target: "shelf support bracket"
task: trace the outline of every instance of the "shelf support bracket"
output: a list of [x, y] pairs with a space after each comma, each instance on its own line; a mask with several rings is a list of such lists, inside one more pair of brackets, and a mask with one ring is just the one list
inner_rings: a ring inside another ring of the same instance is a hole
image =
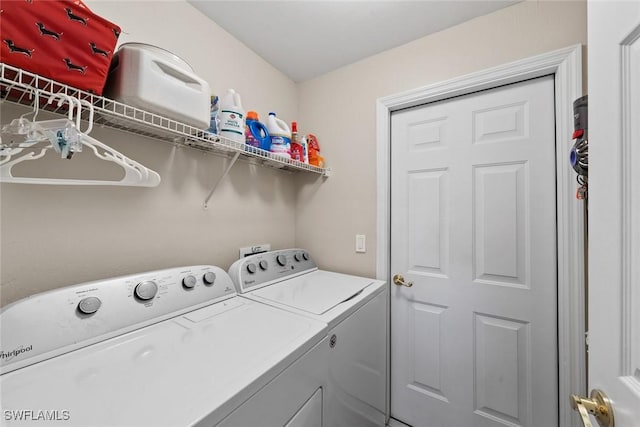
[[208, 207], [208, 203], [217, 188], [222, 180], [226, 177], [235, 163], [238, 159], [240, 155], [240, 152], [236, 152], [235, 154], [226, 168], [223, 173], [214, 185], [210, 192], [206, 198], [204, 204], [204, 208], [207, 209]]

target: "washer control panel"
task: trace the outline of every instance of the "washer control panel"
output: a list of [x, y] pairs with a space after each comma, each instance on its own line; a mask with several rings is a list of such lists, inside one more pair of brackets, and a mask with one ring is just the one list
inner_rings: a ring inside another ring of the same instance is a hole
[[234, 286], [228, 274], [219, 267], [200, 265], [161, 270], [80, 284], [34, 295], [4, 307], [0, 312], [0, 373], [4, 373], [149, 325], [236, 296]]
[[317, 266], [307, 251], [303, 249], [286, 249], [267, 252], [249, 256], [236, 261], [230, 268], [229, 273], [239, 293], [243, 293], [297, 275], [310, 271], [316, 270]]

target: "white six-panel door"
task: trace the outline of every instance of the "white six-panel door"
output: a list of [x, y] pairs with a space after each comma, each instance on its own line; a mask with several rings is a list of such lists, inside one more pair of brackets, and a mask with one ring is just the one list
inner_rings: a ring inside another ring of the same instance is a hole
[[391, 416], [415, 427], [556, 426], [558, 421], [557, 310], [554, 79], [550, 76], [392, 113], [391, 127], [391, 274], [402, 274], [413, 287], [392, 286]]
[[640, 427], [640, 0], [627, 1], [590, 1], [588, 8], [589, 52], [589, 250], [589, 389], [602, 389], [612, 401], [616, 427]]

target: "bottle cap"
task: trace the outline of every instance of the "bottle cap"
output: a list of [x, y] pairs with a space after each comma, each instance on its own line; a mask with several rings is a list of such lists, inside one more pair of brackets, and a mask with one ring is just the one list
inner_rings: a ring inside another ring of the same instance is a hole
[[246, 119], [249, 120], [259, 120], [258, 115], [259, 114], [255, 111], [248, 111], [247, 114]]
[[291, 131], [293, 132], [297, 132], [297, 122], [293, 121], [295, 122], [292, 122], [291, 127]]

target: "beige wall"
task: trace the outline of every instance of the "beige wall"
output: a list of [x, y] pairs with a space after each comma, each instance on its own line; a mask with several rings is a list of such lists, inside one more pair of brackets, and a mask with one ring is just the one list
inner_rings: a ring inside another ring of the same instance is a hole
[[[158, 188], [76, 187], [16, 185], [0, 185], [0, 289], [2, 305], [33, 293], [74, 283], [159, 268], [208, 262], [226, 268], [237, 256], [237, 247], [269, 241], [275, 249], [294, 246], [307, 247], [323, 267], [371, 276], [375, 274], [376, 180], [375, 100], [380, 97], [573, 44], [586, 42], [586, 2], [526, 2], [466, 23], [359, 62], [298, 86], [183, 1], [167, 2], [123, 2], [91, 0], [87, 4], [98, 13], [122, 26], [121, 42], [140, 41], [162, 46], [184, 58], [219, 94], [231, 86], [241, 93], [245, 109], [256, 109], [263, 117], [272, 109], [287, 121], [298, 119], [302, 131], [316, 132], [334, 176], [323, 181], [313, 174], [292, 174], [239, 162], [213, 196], [210, 209], [203, 210], [202, 203], [224, 166], [224, 158], [112, 130], [96, 129], [92, 135], [160, 173], [163, 181]], [[25, 111], [3, 103], [0, 118], [3, 124]], [[354, 254], [354, 234], [367, 234], [367, 254]], [[101, 171], [104, 166], [87, 160], [81, 163], [73, 159], [63, 167], [73, 164]], [[54, 159], [37, 168], [41, 170], [58, 169], [62, 160]]]
[[[213, 196], [210, 209], [203, 210], [203, 202], [223, 168], [225, 159], [192, 149], [175, 147], [170, 144], [111, 130], [97, 129], [91, 135], [156, 171], [162, 176], [162, 185], [153, 189], [126, 187], [72, 187], [4, 184], [0, 186], [0, 287], [2, 305], [33, 293], [84, 281], [178, 265], [205, 263], [227, 268], [237, 257], [237, 248], [268, 241], [276, 248], [291, 247], [295, 242], [295, 187], [293, 176], [273, 169], [253, 166], [239, 162]], [[275, 110], [288, 121], [297, 115], [296, 87], [294, 83], [185, 2], [140, 2], [86, 1], [93, 11], [120, 25], [123, 31], [120, 41], [141, 41], [164, 47], [188, 61], [199, 76], [208, 81], [217, 94], [233, 86], [241, 95], [246, 109], [255, 109], [262, 115]], [[83, 153], [70, 161], [54, 159], [36, 167], [41, 170], [75, 167], [101, 168]], [[25, 111], [3, 103], [0, 111], [3, 124]], [[109, 173], [95, 171], [92, 175]]]
[[[312, 180], [298, 179], [296, 243], [313, 253], [321, 267], [370, 276], [375, 276], [376, 248], [376, 99], [382, 97], [579, 43], [587, 45], [586, 1], [527, 1], [382, 53], [299, 85], [299, 121], [303, 129], [313, 129], [318, 134], [323, 154], [334, 174], [322, 186]], [[367, 254], [356, 254], [354, 248], [355, 234], [367, 234]]]

